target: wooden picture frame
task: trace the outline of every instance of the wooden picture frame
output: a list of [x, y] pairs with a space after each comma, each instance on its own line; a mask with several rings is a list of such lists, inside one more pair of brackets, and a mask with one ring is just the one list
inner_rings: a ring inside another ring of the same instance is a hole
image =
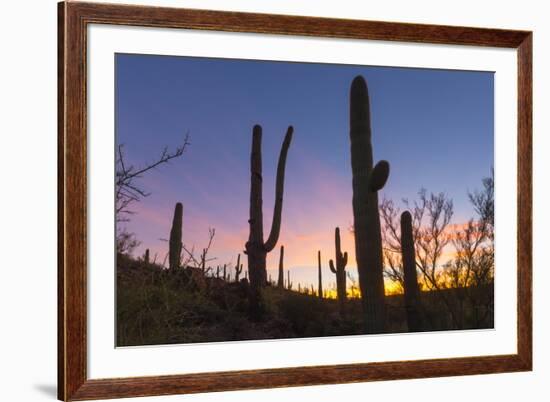
[[[532, 370], [532, 107], [532, 32], [475, 28], [259, 14], [71, 2], [63, 2], [58, 4], [58, 198], [58, 396], [60, 400], [79, 400], [130, 397], [324, 384], [526, 371]], [[518, 173], [517, 177], [518, 199], [517, 226], [522, 228], [517, 235], [517, 353], [507, 355], [319, 366], [128, 378], [88, 379], [87, 372], [87, 118], [86, 84], [87, 80], [87, 25], [102, 24], [309, 36], [493, 47], [517, 49]]]

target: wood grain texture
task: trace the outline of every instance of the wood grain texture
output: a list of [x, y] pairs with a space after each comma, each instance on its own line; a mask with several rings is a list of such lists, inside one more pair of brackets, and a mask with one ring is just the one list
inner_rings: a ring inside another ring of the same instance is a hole
[[531, 371], [532, 367], [532, 34], [528, 34], [518, 49], [518, 168], [517, 179], [518, 197], [517, 201], [518, 205], [517, 217], [518, 221], [518, 231], [517, 235], [518, 247], [518, 255], [517, 259], [518, 273], [518, 353]]
[[99, 399], [192, 393], [225, 391], [251, 389], [361, 382], [398, 379], [415, 379], [420, 378], [524, 371], [528, 369], [517, 355], [502, 356], [479, 357], [450, 359], [437, 359], [416, 361], [360, 364], [306, 367], [242, 371], [166, 376], [94, 380], [87, 381], [72, 398], [76, 400]]
[[73, 7], [71, 3], [60, 3], [59, 12], [62, 22], [62, 52], [64, 56], [63, 63], [59, 66], [61, 97], [62, 101], [58, 106], [61, 111], [63, 121], [59, 129], [60, 155], [59, 175], [62, 179], [60, 186], [60, 219], [58, 228], [60, 252], [59, 275], [61, 279], [59, 286], [61, 297], [58, 303], [62, 312], [62, 321], [58, 323], [63, 344], [63, 348], [58, 352], [62, 361], [60, 378], [64, 381], [58, 386], [60, 397], [68, 399], [86, 382], [87, 354], [87, 288], [87, 221], [86, 208], [87, 200], [86, 95], [86, 52], [85, 26], [79, 15], [78, 8]]
[[[65, 2], [58, 5], [58, 217], [58, 396], [62, 400], [77, 400], [160, 395], [323, 384], [523, 371], [532, 369], [532, 93], [532, 33], [523, 31], [335, 19], [134, 6]], [[87, 380], [87, 212], [87, 164], [86, 43], [87, 25], [91, 23], [260, 33], [411, 42], [512, 48], [518, 51], [518, 249], [517, 263], [518, 279], [518, 353], [511, 355], [289, 368], [95, 380]]]

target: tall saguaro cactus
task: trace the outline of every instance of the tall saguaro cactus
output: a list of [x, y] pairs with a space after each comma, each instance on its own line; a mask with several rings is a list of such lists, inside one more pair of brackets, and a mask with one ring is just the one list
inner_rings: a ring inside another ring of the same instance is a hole
[[348, 253], [346, 252], [342, 253], [341, 248], [341, 244], [340, 231], [338, 227], [336, 227], [335, 232], [335, 262], [331, 259], [329, 263], [330, 270], [336, 275], [337, 291], [337, 297], [339, 305], [340, 314], [344, 316], [344, 308], [346, 297], [346, 275], [345, 268], [347, 264], [348, 260]]
[[277, 287], [282, 289], [283, 287], [284, 289], [284, 247], [285, 246], [281, 245], [280, 250], [279, 262], [278, 275], [278, 280]]
[[183, 208], [182, 204], [178, 202], [175, 207], [172, 225], [170, 233], [169, 244], [169, 269], [174, 269], [179, 268], [182, 245], [182, 220]]
[[323, 293], [322, 278], [321, 259], [321, 252], [322, 251], [318, 250], [318, 297], [321, 299], [323, 299]]
[[263, 309], [261, 305], [261, 289], [267, 283], [266, 260], [267, 253], [273, 250], [277, 243], [280, 233], [284, 186], [285, 169], [288, 150], [292, 139], [293, 127], [289, 126], [283, 142], [278, 161], [275, 194], [275, 200], [271, 230], [268, 239], [264, 241], [263, 229], [262, 190], [263, 177], [262, 172], [262, 155], [261, 150], [262, 128], [256, 124], [253, 129], [251, 157], [251, 189], [250, 193], [249, 238], [245, 246], [245, 252], [248, 257], [248, 265], [250, 285], [250, 312], [253, 319], [259, 319], [262, 314]]
[[401, 238], [402, 256], [404, 276], [404, 293], [407, 321], [409, 331], [419, 331], [423, 330], [423, 324], [418, 295], [419, 290], [418, 286], [415, 255], [415, 251], [412, 224], [412, 217], [409, 211], [404, 211], [401, 215]]
[[373, 152], [371, 140], [371, 129], [369, 96], [366, 80], [361, 76], [357, 76], [352, 82], [350, 94], [350, 125], [351, 159], [353, 178], [353, 204], [355, 239], [355, 247], [364, 315], [365, 332], [370, 333], [379, 333], [385, 330], [385, 316], [382, 245], [378, 201], [378, 191], [384, 187], [389, 175], [389, 162], [382, 160], [373, 167]]

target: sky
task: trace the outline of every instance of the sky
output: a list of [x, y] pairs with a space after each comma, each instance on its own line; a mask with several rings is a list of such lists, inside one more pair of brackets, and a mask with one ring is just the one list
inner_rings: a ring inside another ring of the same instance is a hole
[[147, 173], [137, 184], [152, 194], [132, 206], [135, 213], [124, 226], [142, 242], [133, 254], [141, 256], [146, 248], [162, 262], [168, 250], [167, 240], [176, 201], [183, 204], [183, 244], [200, 252], [208, 241], [208, 228], [216, 228], [216, 234], [209, 256], [217, 258], [210, 265], [234, 264], [248, 237], [248, 217], [250, 182], [250, 154], [253, 125], [263, 126], [263, 176], [264, 236], [268, 236], [271, 227], [277, 161], [287, 126], [293, 125], [294, 133], [287, 160], [281, 233], [277, 247], [267, 258], [268, 272], [276, 281], [280, 245], [285, 244], [285, 269], [290, 269], [294, 286], [317, 284], [317, 250], [321, 250], [324, 284], [328, 288], [336, 281], [328, 266], [328, 260], [334, 257], [334, 228], [339, 225], [342, 233], [342, 248], [349, 253], [348, 271], [356, 276], [353, 237], [349, 230], [353, 222], [349, 128], [349, 87], [355, 75], [364, 75], [369, 88], [374, 160], [387, 159], [391, 166], [390, 178], [379, 194], [398, 203], [404, 198], [414, 200], [420, 187], [436, 193], [443, 192], [454, 201], [453, 223], [462, 224], [475, 215], [466, 193], [481, 187], [481, 179], [489, 175], [494, 162], [494, 76], [492, 72], [483, 72], [345, 65], [144, 55], [117, 54], [115, 71], [116, 93], [116, 142], [124, 145], [126, 163], [141, 166], [157, 159], [164, 147], [174, 148], [181, 145], [187, 132], [191, 143], [183, 156]]

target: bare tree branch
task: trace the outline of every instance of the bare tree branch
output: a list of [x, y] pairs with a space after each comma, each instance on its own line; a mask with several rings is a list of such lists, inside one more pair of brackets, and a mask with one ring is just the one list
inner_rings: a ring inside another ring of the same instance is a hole
[[165, 147], [158, 159], [153, 162], [137, 168], [126, 163], [123, 150], [124, 145], [120, 144], [117, 149], [115, 189], [116, 217], [116, 222], [124, 222], [129, 220], [128, 215], [134, 214], [130, 207], [132, 203], [138, 202], [143, 198], [147, 197], [151, 194], [141, 187], [135, 182], [147, 172], [157, 167], [183, 155], [188, 145], [190, 145], [188, 133], [184, 138], [183, 143], [172, 151]]

